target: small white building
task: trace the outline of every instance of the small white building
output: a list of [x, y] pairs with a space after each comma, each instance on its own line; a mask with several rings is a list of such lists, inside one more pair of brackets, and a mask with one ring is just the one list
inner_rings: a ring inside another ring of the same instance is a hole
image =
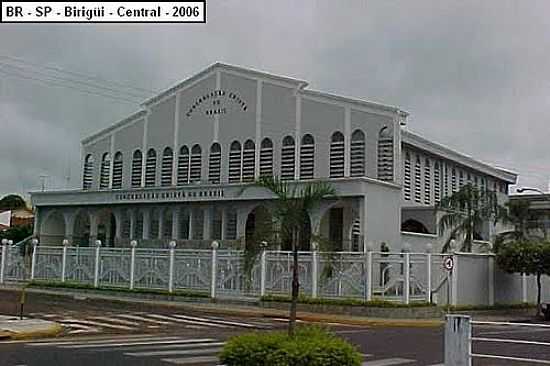
[[[141, 246], [164, 247], [171, 240], [176, 240], [180, 248], [206, 247], [212, 239], [219, 240], [223, 248], [241, 244], [253, 233], [257, 215], [270, 207], [270, 193], [256, 187], [241, 190], [261, 175], [274, 175], [297, 184], [318, 180], [328, 180], [337, 190], [340, 200], [326, 200], [310, 217], [311, 231], [331, 240], [342, 251], [363, 251], [365, 244], [377, 249], [384, 242], [394, 251], [400, 251], [406, 242], [416, 250], [425, 251], [419, 246], [431, 242], [435, 247], [444, 240], [437, 232], [435, 204], [468, 182], [497, 191], [504, 201], [510, 184], [516, 183], [516, 174], [490, 166], [405, 130], [408, 113], [397, 107], [310, 90], [305, 81], [218, 63], [143, 103], [143, 109], [82, 141], [82, 186], [80, 190], [40, 192], [32, 192], [32, 200], [36, 208], [35, 233], [44, 244], [60, 244], [65, 237], [77, 245], [87, 245], [98, 237], [108, 246], [127, 246], [131, 238], [138, 240]], [[496, 229], [488, 223], [479, 232], [479, 239], [489, 239]]]

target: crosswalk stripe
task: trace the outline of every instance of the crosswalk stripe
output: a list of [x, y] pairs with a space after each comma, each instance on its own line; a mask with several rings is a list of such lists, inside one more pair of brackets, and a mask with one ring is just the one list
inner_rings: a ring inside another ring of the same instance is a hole
[[137, 345], [139, 346], [120, 347], [104, 348], [100, 351], [109, 351], [113, 350], [124, 351], [149, 351], [153, 350], [157, 351], [159, 350], [178, 349], [201, 348], [219, 346], [225, 345], [225, 342], [209, 342], [199, 343], [179, 342], [165, 342], [170, 344], [165, 344], [157, 345], [149, 343], [143, 346]]
[[171, 340], [155, 340], [133, 341], [117, 343], [102, 343], [104, 344], [91, 343], [76, 345], [70, 345], [60, 346], [60, 348], [72, 349], [79, 348], [77, 349], [94, 348], [119, 347], [131, 346], [148, 345], [175, 344], [191, 344], [195, 345], [199, 343], [206, 342], [211, 342], [215, 340], [209, 338], [199, 339], [186, 339], [178, 338]]
[[132, 330], [136, 328], [121, 325], [109, 324], [104, 322], [100, 322], [88, 320], [78, 319], [63, 319], [58, 321], [59, 323], [64, 324], [80, 324], [96, 326], [107, 328], [110, 328], [120, 330]]
[[188, 350], [181, 350], [163, 351], [141, 352], [124, 353], [124, 355], [140, 357], [151, 356], [160, 356], [183, 355], [194, 355], [213, 354], [217, 353], [223, 349], [219, 347], [213, 348], [208, 348]]
[[204, 318], [184, 315], [178, 314], [172, 314], [173, 317], [177, 317], [178, 318], [192, 320], [201, 321], [220, 324], [227, 325], [243, 327], [248, 328], [258, 328], [263, 326], [239, 322], [214, 319]]
[[27, 343], [27, 345], [36, 346], [48, 346], [53, 345], [57, 346], [62, 345], [90, 344], [92, 342], [96, 344], [118, 343], [126, 341], [144, 341], [167, 340], [171, 340], [182, 339], [176, 336], [171, 336], [159, 337], [148, 335], [136, 335], [134, 336], [130, 335], [128, 336], [119, 337], [101, 338], [93, 338], [81, 339], [70, 341], [44, 341]]
[[230, 326], [214, 323], [210, 323], [206, 324], [205, 325], [206, 321], [202, 321], [190, 320], [177, 317], [172, 317], [156, 314], [148, 314], [149, 317], [151, 317], [159, 319], [169, 320], [173, 322], [176, 322], [190, 324], [204, 326], [208, 326], [222, 328], [227, 328]]
[[199, 364], [216, 362], [218, 361], [218, 357], [214, 356], [203, 356], [201, 357], [180, 358], [166, 359], [162, 359], [163, 362], [165, 362], [178, 365], [193, 364]]
[[130, 314], [118, 314], [118, 317], [120, 317], [135, 320], [147, 322], [157, 324], [165, 325], [170, 324], [170, 322], [157, 320], [146, 318], [143, 316], [134, 315]]
[[81, 329], [72, 330], [67, 333], [70, 335], [75, 335], [87, 333], [98, 333], [101, 331], [95, 328], [91, 328], [87, 330]]
[[364, 362], [363, 361], [362, 366], [387, 366], [398, 365], [415, 362], [415, 360], [400, 358], [386, 358], [388, 359], [383, 359], [371, 361]]
[[127, 320], [119, 319], [113, 317], [101, 316], [97, 316], [93, 317], [88, 318], [94, 320], [99, 320], [103, 321], [119, 323], [124, 325], [133, 326], [139, 326], [139, 324], [140, 323]]

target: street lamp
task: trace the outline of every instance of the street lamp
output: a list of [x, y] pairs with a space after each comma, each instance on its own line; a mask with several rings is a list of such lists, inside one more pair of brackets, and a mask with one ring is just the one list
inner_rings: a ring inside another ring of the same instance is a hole
[[518, 193], [522, 193], [527, 191], [531, 191], [536, 192], [540, 194], [545, 196], [546, 198], [546, 193], [545, 193], [541, 190], [537, 188], [527, 187], [520, 187], [516, 189], [517, 194]]

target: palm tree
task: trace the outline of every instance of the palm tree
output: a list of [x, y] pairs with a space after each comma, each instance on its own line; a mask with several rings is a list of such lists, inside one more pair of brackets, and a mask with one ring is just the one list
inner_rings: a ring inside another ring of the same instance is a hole
[[523, 199], [516, 200], [510, 200], [505, 204], [506, 208], [500, 216], [500, 219], [503, 223], [508, 224], [513, 226], [513, 230], [508, 231], [498, 234], [495, 241], [495, 252], [499, 246], [512, 242], [518, 241], [533, 240], [540, 239], [540, 238], [529, 234], [529, 224], [532, 218], [532, 214], [530, 211], [530, 201]]
[[452, 239], [462, 240], [461, 251], [471, 252], [473, 242], [475, 239], [476, 229], [489, 220], [494, 220], [495, 224], [502, 216], [503, 207], [499, 205], [495, 192], [487, 190], [481, 190], [469, 183], [451, 195], [444, 198], [436, 205], [436, 210], [441, 210], [446, 212], [439, 220], [438, 225], [441, 233], [449, 231], [449, 235], [442, 249], [442, 253], [449, 251]]
[[[289, 314], [289, 323], [288, 332], [291, 337], [295, 332], [297, 306], [299, 291], [298, 252], [300, 248], [309, 245], [308, 241], [310, 237], [308, 221], [309, 212], [315, 208], [324, 198], [334, 198], [336, 194], [336, 190], [327, 182], [315, 182], [299, 184], [283, 181], [276, 177], [262, 177], [253, 185], [269, 190], [275, 197], [272, 214], [278, 229], [278, 240], [285, 244], [290, 244], [293, 258], [291, 303]], [[249, 247], [248, 250], [254, 250]]]

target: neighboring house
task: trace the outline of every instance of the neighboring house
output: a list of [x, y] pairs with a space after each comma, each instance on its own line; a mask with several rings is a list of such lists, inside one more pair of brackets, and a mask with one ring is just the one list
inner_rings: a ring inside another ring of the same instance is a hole
[[32, 225], [34, 220], [34, 214], [32, 210], [27, 208], [20, 208], [12, 210], [8, 210], [0, 212], [0, 225], [7, 227], [5, 228], [20, 226]]
[[543, 194], [518, 194], [510, 195], [510, 200], [526, 200], [530, 202], [528, 228], [531, 234], [548, 238], [550, 234], [550, 192]]
[[[192, 77], [144, 102], [143, 109], [82, 141], [82, 188], [78, 190], [31, 193], [36, 212], [35, 233], [43, 243], [59, 245], [65, 237], [76, 244], [87, 245], [99, 238], [107, 246], [128, 246], [130, 239], [137, 239], [142, 247], [166, 246], [169, 240], [177, 240], [179, 248], [206, 248], [212, 240], [220, 240], [222, 247], [234, 245], [237, 240], [252, 237], [257, 217], [269, 209], [272, 196], [268, 192], [255, 188], [241, 190], [260, 176], [275, 175], [299, 185], [316, 180], [329, 181], [336, 189], [341, 200], [326, 200], [310, 217], [311, 232], [330, 238], [340, 250], [362, 251], [367, 244], [376, 250], [385, 242], [393, 252], [408, 248], [417, 251], [424, 251], [429, 241], [437, 251], [444, 238], [437, 233], [434, 205], [469, 182], [480, 188], [494, 190], [502, 201], [507, 199], [508, 186], [516, 182], [516, 174], [496, 168], [405, 130], [408, 113], [397, 107], [310, 90], [305, 81], [234, 66], [217, 63]], [[479, 236], [488, 240], [494, 233], [495, 228], [488, 222]]]

